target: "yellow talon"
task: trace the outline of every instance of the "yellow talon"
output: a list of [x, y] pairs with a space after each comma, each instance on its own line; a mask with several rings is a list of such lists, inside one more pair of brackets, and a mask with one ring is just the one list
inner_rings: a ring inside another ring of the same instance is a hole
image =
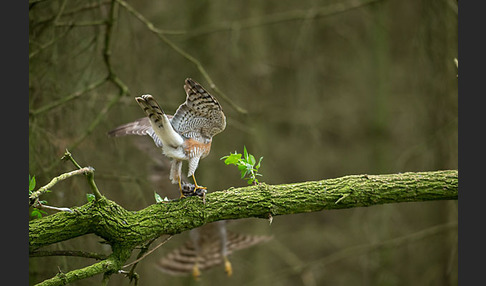
[[207, 187], [199, 186], [196, 181], [194, 174], [193, 173], [192, 177], [194, 181], [195, 188], [194, 188], [193, 192], [196, 192], [197, 189], [207, 189]]
[[180, 199], [185, 197], [183, 194], [181, 183], [181, 179], [179, 177], [178, 182], [179, 188], [181, 196], [180, 195]]
[[198, 263], [196, 263], [196, 265], [195, 263], [193, 267], [193, 271], [192, 273], [193, 277], [196, 281], [199, 280], [201, 274], [198, 267]]
[[232, 276], [232, 266], [230, 262], [227, 258], [226, 256], [224, 257], [225, 263], [224, 261], [225, 265], [225, 272], [227, 273], [228, 277]]

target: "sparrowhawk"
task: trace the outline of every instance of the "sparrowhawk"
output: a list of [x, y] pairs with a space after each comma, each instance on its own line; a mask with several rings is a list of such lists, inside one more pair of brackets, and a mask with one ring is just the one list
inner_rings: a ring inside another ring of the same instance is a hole
[[152, 96], [148, 94], [136, 98], [136, 100], [147, 116], [130, 123], [122, 125], [109, 132], [109, 136], [138, 135], [148, 135], [153, 139], [157, 147], [162, 148], [162, 153], [171, 159], [170, 173], [169, 178], [173, 184], [179, 183], [179, 189], [183, 198], [181, 183], [181, 170], [183, 161], [188, 161], [188, 177], [192, 176], [195, 186], [194, 191], [206, 188], [197, 185], [194, 174], [199, 164], [199, 160], [206, 157], [210, 151], [213, 136], [223, 131], [226, 126], [226, 118], [219, 102], [198, 83], [187, 77], [184, 87], [187, 96], [185, 102], [180, 105], [173, 116], [166, 114]]

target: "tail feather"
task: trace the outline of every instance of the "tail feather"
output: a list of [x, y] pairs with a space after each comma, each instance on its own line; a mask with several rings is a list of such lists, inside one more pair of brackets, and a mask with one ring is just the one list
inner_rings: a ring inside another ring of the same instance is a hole
[[138, 119], [136, 121], [132, 122], [119, 126], [112, 130], [107, 133], [110, 136], [115, 137], [129, 135], [138, 135], [142, 136], [145, 135], [149, 135], [149, 134], [152, 129], [149, 119], [146, 117]]
[[144, 111], [148, 117], [150, 123], [154, 132], [158, 138], [162, 141], [163, 145], [170, 146], [174, 148], [178, 147], [183, 143], [183, 139], [173, 128], [170, 121], [168, 116], [166, 115], [152, 96], [147, 94], [136, 98], [136, 100], [140, 106]]

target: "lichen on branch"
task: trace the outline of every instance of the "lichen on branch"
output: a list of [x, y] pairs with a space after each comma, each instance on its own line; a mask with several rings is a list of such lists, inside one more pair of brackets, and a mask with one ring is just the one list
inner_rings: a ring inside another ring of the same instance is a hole
[[112, 254], [105, 259], [87, 267], [60, 274], [38, 285], [60, 285], [98, 274], [103, 273], [106, 282], [110, 275], [120, 270], [136, 247], [148, 241], [153, 240], [164, 234], [175, 234], [219, 220], [249, 218], [253, 217], [271, 219], [275, 216], [319, 211], [327, 209], [338, 209], [370, 206], [389, 203], [416, 202], [435, 200], [458, 200], [458, 170], [445, 171], [416, 172], [382, 175], [354, 175], [337, 178], [289, 184], [271, 185], [262, 183], [257, 185], [230, 189], [209, 193], [204, 201], [198, 197], [188, 197], [183, 199], [153, 204], [139, 211], [129, 211], [103, 196], [97, 200], [93, 200], [82, 206], [74, 208], [74, 213], [62, 212], [30, 221], [29, 226], [29, 250], [32, 254], [41, 247], [91, 233], [105, 239], [112, 247]]
[[122, 244], [133, 247], [163, 234], [175, 234], [219, 220], [249, 218], [267, 218], [282, 215], [320, 211], [327, 209], [338, 209], [370, 206], [388, 203], [415, 202], [434, 200], [454, 200], [458, 198], [458, 170], [414, 172], [384, 175], [354, 175], [331, 179], [298, 183], [275, 185], [261, 184], [254, 186], [235, 188], [209, 193], [204, 204], [201, 198], [193, 197], [150, 205], [146, 208], [135, 212], [127, 210], [106, 198], [75, 208], [75, 213], [58, 213], [39, 219], [31, 221], [29, 225], [29, 244], [31, 252], [40, 247], [89, 233], [93, 233], [112, 243]]

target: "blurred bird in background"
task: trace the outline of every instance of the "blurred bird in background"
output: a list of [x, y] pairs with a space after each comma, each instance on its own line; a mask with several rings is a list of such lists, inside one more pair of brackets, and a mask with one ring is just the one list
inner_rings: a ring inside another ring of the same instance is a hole
[[228, 256], [235, 251], [245, 249], [250, 247], [270, 240], [272, 236], [241, 234], [227, 231], [226, 226], [227, 221], [220, 221], [211, 223], [195, 229], [190, 230], [190, 239], [182, 246], [171, 251], [157, 262], [156, 267], [163, 272], [173, 275], [185, 275], [192, 274], [195, 279], [199, 278], [202, 271], [224, 263], [224, 269], [228, 276], [231, 276], [233, 271]]

